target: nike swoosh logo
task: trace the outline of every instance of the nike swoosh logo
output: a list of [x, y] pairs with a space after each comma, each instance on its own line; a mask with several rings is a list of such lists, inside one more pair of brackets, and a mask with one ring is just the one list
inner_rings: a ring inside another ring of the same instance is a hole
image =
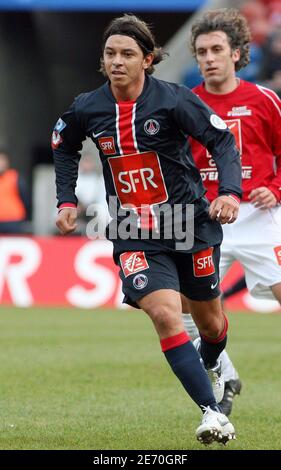
[[106, 132], [106, 130], [104, 130], [100, 132], [95, 134], [94, 132], [92, 133], [94, 138], [96, 138]]
[[218, 279], [215, 284], [211, 284], [211, 288], [212, 290], [215, 289], [218, 284]]

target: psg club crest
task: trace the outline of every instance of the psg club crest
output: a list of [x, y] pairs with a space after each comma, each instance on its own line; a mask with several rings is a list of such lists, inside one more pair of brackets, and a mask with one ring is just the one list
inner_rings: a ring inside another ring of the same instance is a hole
[[160, 124], [156, 120], [152, 119], [150, 119], [145, 122], [144, 127], [145, 132], [150, 135], [154, 135], [158, 132], [160, 128]]
[[146, 287], [148, 283], [148, 279], [146, 275], [142, 274], [139, 274], [135, 276], [133, 280], [133, 285], [136, 289], [140, 290], [145, 288]]

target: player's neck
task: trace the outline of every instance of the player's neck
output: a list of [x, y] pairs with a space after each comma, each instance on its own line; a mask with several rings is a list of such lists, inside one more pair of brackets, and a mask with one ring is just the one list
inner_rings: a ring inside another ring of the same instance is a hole
[[230, 93], [236, 89], [239, 85], [240, 84], [240, 80], [237, 76], [232, 76], [222, 83], [216, 83], [218, 84], [212, 83], [212, 84], [205, 82], [205, 88], [207, 92], [215, 94], [226, 94]]
[[134, 82], [128, 85], [121, 87], [115, 85], [115, 86], [111, 83], [110, 87], [113, 95], [118, 103], [118, 101], [136, 101], [137, 99], [141, 94], [143, 90], [144, 85], [145, 77], [143, 77], [143, 80], [140, 80], [136, 83]]

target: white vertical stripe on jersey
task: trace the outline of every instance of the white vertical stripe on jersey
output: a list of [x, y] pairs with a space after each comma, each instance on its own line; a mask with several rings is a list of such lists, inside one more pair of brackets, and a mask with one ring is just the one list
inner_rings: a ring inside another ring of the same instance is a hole
[[132, 122], [131, 120], [132, 127], [132, 131], [134, 143], [135, 149], [138, 154], [139, 152], [136, 137], [135, 121], [136, 113], [136, 108], [137, 104], [136, 102], [133, 106], [132, 115]]
[[279, 102], [280, 100], [280, 99], [276, 93], [271, 90], [261, 86], [260, 85], [256, 85], [259, 90], [270, 99], [278, 111], [281, 117], [281, 111], [279, 107], [274, 99], [270, 94], [271, 91], [278, 99]]
[[123, 155], [123, 151], [121, 145], [120, 137], [119, 126], [119, 107], [117, 103], [115, 104], [116, 112], [116, 130], [117, 140], [117, 144], [119, 148], [119, 154], [122, 155]]

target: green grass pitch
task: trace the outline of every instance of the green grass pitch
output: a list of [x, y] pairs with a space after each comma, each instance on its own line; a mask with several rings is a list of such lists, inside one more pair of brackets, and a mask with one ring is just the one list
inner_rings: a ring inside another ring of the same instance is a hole
[[[169, 368], [160, 350], [159, 342], [150, 322], [146, 315], [138, 311], [85, 311], [72, 309], [44, 308], [20, 309], [1, 307], [0, 312], [0, 384], [0, 449], [165, 449], [170, 450], [221, 449], [221, 445], [215, 444], [207, 448], [200, 445], [195, 438], [195, 431], [201, 419], [200, 410], [193, 404]], [[242, 395], [235, 399], [232, 420], [236, 428], [237, 440], [222, 449], [281, 449], [281, 370], [280, 366], [281, 314], [265, 314], [229, 313], [230, 325], [228, 350], [239, 371], [243, 384]]]

